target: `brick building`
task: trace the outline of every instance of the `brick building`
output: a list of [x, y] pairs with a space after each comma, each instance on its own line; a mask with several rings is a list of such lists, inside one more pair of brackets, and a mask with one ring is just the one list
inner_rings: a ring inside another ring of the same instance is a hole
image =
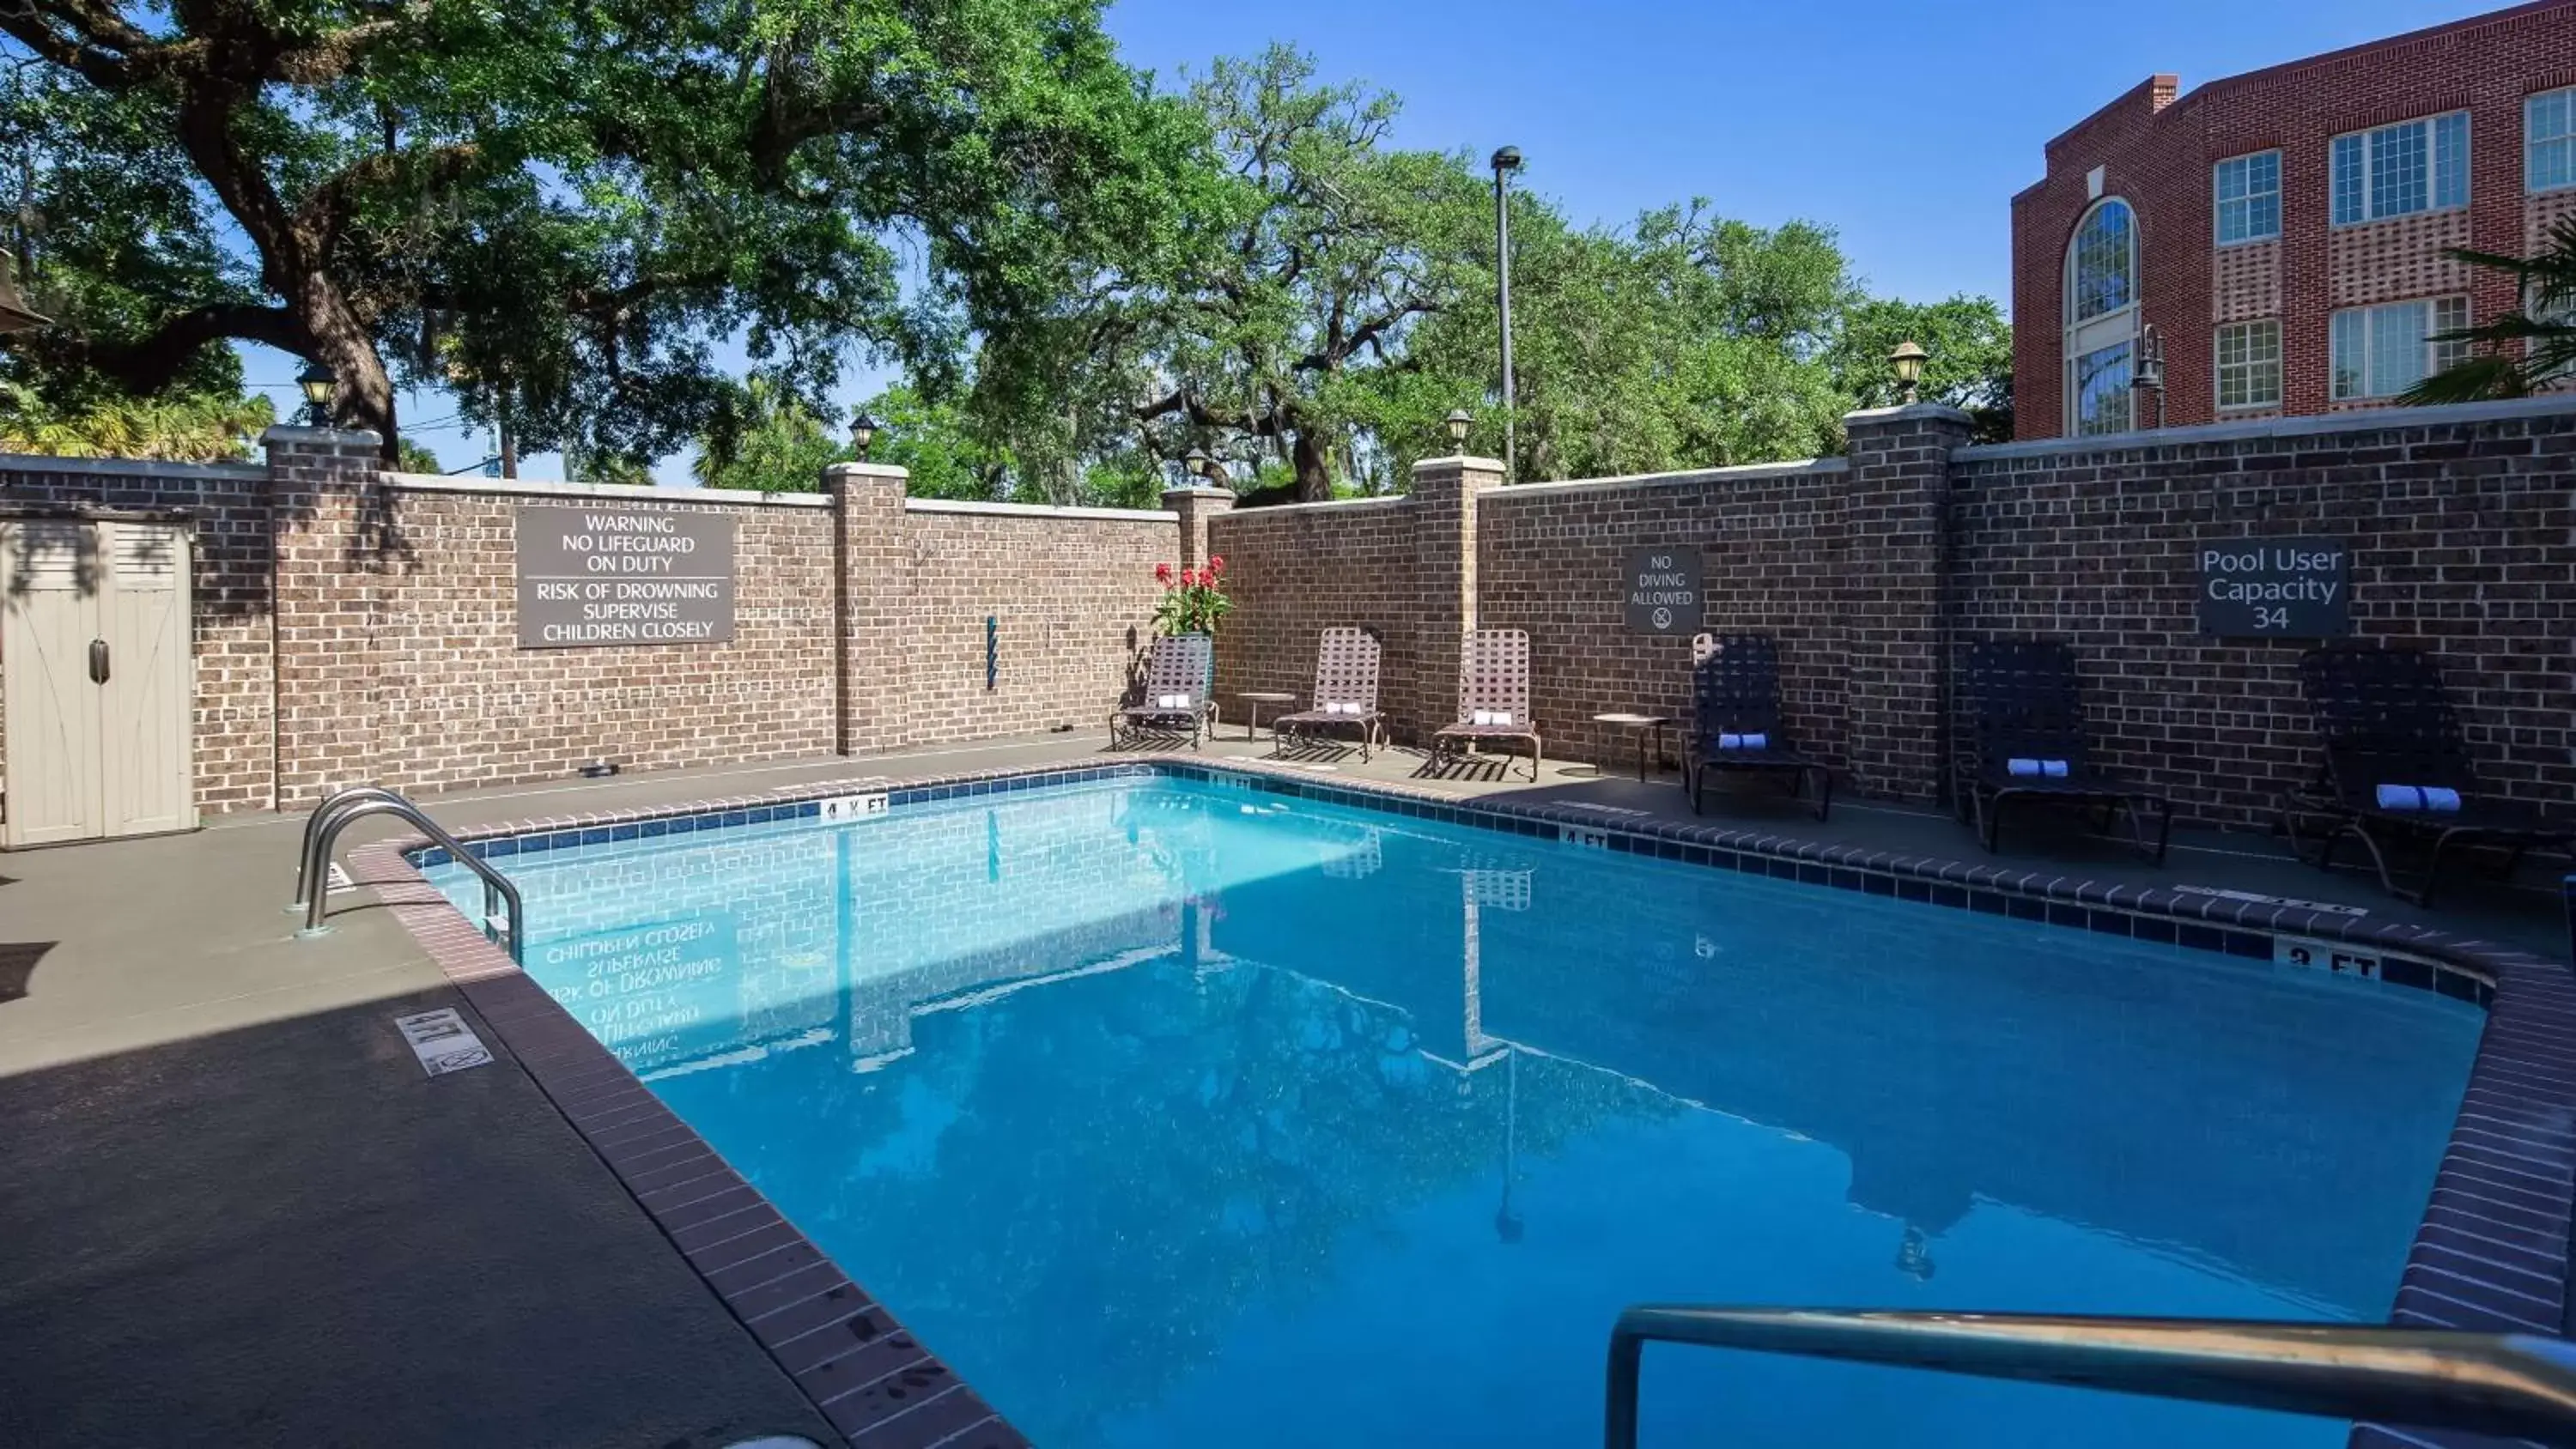
[[2163, 423], [2180, 425], [2380, 406], [2450, 357], [2430, 336], [2513, 308], [2512, 281], [2447, 257], [2452, 246], [2526, 255], [2555, 219], [2576, 210], [2576, 0], [2547, 0], [2208, 83], [2183, 94], [2174, 75], [2155, 75], [2046, 144], [2046, 176], [2012, 199], [2017, 435], [2026, 439], [2118, 432], [2158, 424], [2156, 394], [2133, 387], [2143, 331], [2151, 328], [2164, 356]]

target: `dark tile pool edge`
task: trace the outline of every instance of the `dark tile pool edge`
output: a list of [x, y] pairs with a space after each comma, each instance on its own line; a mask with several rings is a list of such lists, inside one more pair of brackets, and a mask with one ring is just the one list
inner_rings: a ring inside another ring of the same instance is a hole
[[[1468, 797], [1402, 784], [1329, 780], [1293, 767], [1155, 753], [1099, 765], [1041, 765], [895, 780], [840, 780], [755, 796], [525, 821], [459, 832], [461, 840], [497, 855], [819, 815], [826, 798], [884, 792], [889, 807], [1106, 779], [1158, 775], [1243, 784], [1264, 791], [1722, 869], [2269, 960], [2277, 937], [2353, 946], [2384, 958], [2384, 981], [2476, 1002], [2489, 1012], [2465, 1092], [2391, 1312], [2391, 1323], [2495, 1332], [2563, 1333], [2570, 1299], [2570, 1227], [2576, 1219], [2576, 979], [2567, 965], [2501, 944], [2301, 907], [2094, 881], [2084, 876], [1824, 844], [1766, 831], [1645, 817], [1560, 802]], [[521, 1015], [547, 1020], [552, 1045], [568, 1030], [584, 1042], [637, 1093], [650, 1093], [421, 879], [411, 862], [445, 858], [418, 839], [367, 848], [391, 857], [367, 873], [370, 882], [393, 877], [429, 895], [404, 921], [446, 967], [444, 950], [474, 949], [476, 979], [517, 978]], [[2483, 1443], [2359, 1425], [2354, 1445]]]
[[355, 881], [373, 890], [476, 1010], [504, 1050], [525, 1070], [716, 1297], [853, 1449], [1026, 1449], [1027, 1441], [722, 1159], [720, 1155], [424, 879], [409, 857], [427, 842], [418, 836], [362, 846], [349, 857]]

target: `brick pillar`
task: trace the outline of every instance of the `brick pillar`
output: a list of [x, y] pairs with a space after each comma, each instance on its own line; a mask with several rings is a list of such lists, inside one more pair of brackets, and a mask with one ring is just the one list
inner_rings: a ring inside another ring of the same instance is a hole
[[[279, 809], [307, 809], [337, 787], [376, 782], [378, 766], [375, 672], [371, 661], [375, 574], [380, 567], [366, 509], [380, 463], [381, 439], [372, 432], [273, 426], [263, 434], [274, 522], [275, 804]], [[397, 789], [406, 781], [384, 780]]]
[[1180, 567], [1188, 568], [1202, 567], [1212, 552], [1209, 540], [1209, 522], [1215, 516], [1232, 510], [1237, 494], [1220, 487], [1201, 485], [1165, 490], [1161, 495], [1164, 508], [1178, 515], [1180, 528]]
[[823, 487], [834, 501], [838, 633], [835, 668], [837, 753], [848, 755], [894, 749], [907, 741], [911, 557], [905, 526], [906, 470], [897, 466], [843, 462], [824, 469]]
[[1950, 407], [1922, 404], [1847, 414], [1848, 466], [1843, 503], [1844, 573], [1839, 589], [1846, 670], [1845, 759], [1852, 786], [1862, 794], [1916, 802], [1933, 802], [1940, 793], [1946, 671], [1944, 613], [1949, 456], [1971, 437], [1969, 415]]
[[1502, 483], [1504, 466], [1499, 460], [1454, 456], [1423, 460], [1413, 466], [1409, 497], [1414, 555], [1413, 636], [1407, 648], [1390, 638], [1381, 679], [1395, 686], [1381, 695], [1395, 731], [1419, 741], [1455, 719], [1458, 697], [1458, 674], [1463, 636], [1477, 624], [1477, 497]]

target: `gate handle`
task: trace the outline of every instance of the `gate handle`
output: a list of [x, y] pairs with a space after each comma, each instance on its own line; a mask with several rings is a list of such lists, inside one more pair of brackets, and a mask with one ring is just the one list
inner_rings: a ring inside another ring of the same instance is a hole
[[110, 654], [108, 642], [103, 639], [94, 639], [89, 646], [88, 664], [90, 677], [94, 683], [102, 685], [108, 682], [110, 675]]

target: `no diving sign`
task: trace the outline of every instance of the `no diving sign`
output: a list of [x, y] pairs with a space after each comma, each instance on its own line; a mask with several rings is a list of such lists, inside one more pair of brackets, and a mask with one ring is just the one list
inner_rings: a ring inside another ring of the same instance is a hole
[[1630, 631], [1660, 635], [1696, 633], [1702, 625], [1702, 557], [1696, 548], [1639, 548], [1628, 553], [1622, 581], [1627, 624]]

